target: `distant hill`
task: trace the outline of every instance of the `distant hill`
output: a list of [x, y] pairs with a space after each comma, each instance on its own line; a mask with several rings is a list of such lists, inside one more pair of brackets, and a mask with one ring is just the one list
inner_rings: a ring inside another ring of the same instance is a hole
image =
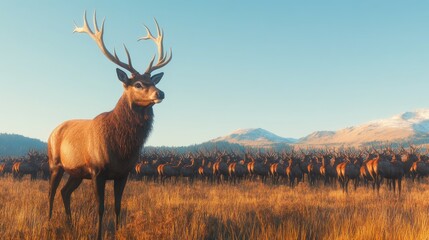
[[387, 142], [393, 143], [410, 142], [416, 144], [422, 144], [429, 143], [429, 108], [416, 111], [403, 113], [390, 118], [372, 121], [359, 125], [339, 130], [334, 132], [330, 131], [322, 132], [315, 132], [299, 140], [298, 143], [308, 145], [333, 145], [340, 144], [357, 146], [380, 142], [380, 143]]
[[21, 135], [16, 134], [12, 134], [0, 133], [0, 157], [7, 156], [22, 156], [28, 153], [29, 150], [36, 150], [40, 152], [46, 152], [47, 144], [38, 139], [31, 138], [25, 137]]
[[226, 136], [216, 138], [210, 141], [213, 142], [227, 142], [235, 144], [239, 144], [244, 146], [255, 147], [266, 147], [278, 144], [289, 144], [294, 143], [298, 140], [291, 138], [284, 138], [277, 135], [264, 129], [260, 128], [250, 128], [248, 129], [239, 129]]
[[299, 139], [297, 142], [302, 143], [307, 143], [315, 141], [319, 141], [321, 142], [330, 138], [337, 133], [334, 131], [317, 131], [310, 134], [305, 137]]

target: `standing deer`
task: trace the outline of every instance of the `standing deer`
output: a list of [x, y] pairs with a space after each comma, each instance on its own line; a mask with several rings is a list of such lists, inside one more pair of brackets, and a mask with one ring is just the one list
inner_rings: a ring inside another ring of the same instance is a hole
[[295, 185], [295, 179], [297, 180], [297, 184], [302, 181], [303, 181], [303, 172], [300, 165], [301, 161], [297, 156], [293, 154], [289, 160], [288, 159], [289, 164], [287, 168], [286, 169], [286, 173], [288, 177], [289, 182], [289, 186], [293, 188]]
[[29, 175], [31, 180], [35, 180], [40, 169], [40, 166], [36, 163], [34, 161], [24, 160], [19, 162], [14, 163], [12, 169], [13, 177], [18, 179], [22, 179], [23, 176], [28, 174]]
[[150, 39], [156, 43], [158, 51], [158, 62], [154, 65], [155, 55], [143, 75], [132, 67], [130, 55], [126, 47], [124, 46], [128, 60], [128, 64], [120, 61], [115, 52], [113, 56], [106, 48], [103, 40], [104, 20], [99, 30], [94, 12], [94, 33], [88, 25], [85, 12], [83, 19], [84, 23], [82, 28], [75, 26], [74, 32], [87, 34], [94, 40], [101, 51], [109, 60], [130, 72], [130, 79], [124, 71], [116, 69], [118, 78], [123, 84], [124, 90], [114, 109], [109, 112], [102, 113], [91, 120], [73, 120], [67, 121], [58, 126], [51, 134], [48, 140], [48, 152], [50, 172], [49, 205], [49, 219], [51, 219], [55, 194], [64, 172], [67, 172], [70, 176], [61, 191], [68, 222], [71, 223], [70, 197], [72, 193], [81, 183], [83, 179], [91, 179], [94, 186], [96, 199], [98, 206], [98, 225], [97, 239], [102, 239], [102, 222], [104, 211], [104, 197], [106, 180], [114, 180], [115, 213], [116, 217], [116, 230], [119, 226], [122, 196], [129, 172], [135, 165], [144, 144], [150, 133], [154, 116], [152, 107], [164, 99], [164, 93], [155, 86], [161, 79], [164, 73], [159, 73], [151, 76], [152, 72], [168, 64], [173, 56], [170, 48], [170, 55], [164, 53], [163, 44], [163, 33], [155, 20], [158, 36], [154, 37], [146, 26], [147, 36], [138, 40], [145, 40]]
[[353, 158], [351, 159], [347, 156], [346, 155], [346, 160], [343, 162], [337, 165], [336, 169], [338, 178], [339, 181], [341, 186], [344, 193], [348, 193], [348, 184], [350, 180], [353, 180], [354, 184], [354, 188], [356, 191], [358, 183], [360, 174], [360, 168], [361, 166], [360, 161]]
[[203, 157], [202, 164], [202, 165], [198, 170], [198, 172], [203, 181], [210, 182], [212, 185], [214, 181], [213, 168], [213, 163], [214, 161], [212, 156], [207, 156], [209, 157]]

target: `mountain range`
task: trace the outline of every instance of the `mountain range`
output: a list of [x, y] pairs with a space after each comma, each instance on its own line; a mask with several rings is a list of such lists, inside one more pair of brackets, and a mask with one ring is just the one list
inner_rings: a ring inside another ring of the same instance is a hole
[[429, 108], [412, 112], [406, 112], [386, 119], [371, 121], [360, 125], [342, 129], [335, 131], [316, 131], [304, 137], [297, 139], [281, 137], [270, 132], [260, 128], [248, 129], [240, 129], [228, 135], [211, 140], [212, 142], [223, 141], [240, 144], [246, 146], [254, 146], [267, 147], [274, 144], [285, 143], [283, 144], [306, 145], [316, 146], [319, 145], [339, 145], [360, 146], [375, 143], [382, 143], [391, 142], [399, 143], [410, 142], [416, 144], [420, 144], [429, 143]]

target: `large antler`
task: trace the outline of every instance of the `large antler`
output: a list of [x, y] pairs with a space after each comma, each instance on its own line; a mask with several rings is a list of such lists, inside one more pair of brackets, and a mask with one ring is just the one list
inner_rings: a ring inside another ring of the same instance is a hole
[[148, 27], [145, 24], [145, 27], [147, 31], [147, 35], [148, 36], [139, 38], [138, 40], [148, 40], [150, 39], [154, 41], [157, 46], [158, 50], [158, 60], [154, 67], [153, 63], [155, 59], [155, 55], [152, 59], [148, 67], [145, 72], [150, 74], [151, 72], [164, 66], [169, 63], [172, 58], [172, 51], [170, 47], [170, 53], [169, 57], [166, 53], [164, 56], [163, 42], [164, 32], [160, 28], [155, 18], [154, 20], [156, 25], [158, 38], [157, 36], [156, 39], [152, 34]]
[[[119, 60], [115, 50], [113, 55], [107, 50], [103, 40], [104, 28], [104, 18], [100, 30], [97, 23], [96, 12], [94, 12], [93, 22], [94, 22], [94, 32], [88, 25], [86, 15], [86, 10], [84, 13], [84, 23], [82, 27], [78, 27], [75, 23], [75, 28], [73, 32], [82, 33], [87, 33], [96, 43], [104, 55], [111, 61], [123, 68], [126, 69], [133, 74], [133, 77], [141, 76], [137, 70], [133, 68], [131, 58], [128, 50], [124, 44], [124, 48], [128, 59], [128, 64], [125, 63]], [[144, 40], [151, 39], [157, 44], [159, 58], [155, 66], [152, 65], [155, 59], [155, 55], [152, 59], [145, 73], [150, 75], [151, 72], [164, 66], [169, 63], [172, 58], [172, 53], [171, 48], [168, 58], [166, 53], [164, 56], [163, 43], [163, 32], [160, 28], [155, 18], [156, 28], [157, 26], [158, 37], [155, 38], [151, 33], [147, 26], [145, 26], [148, 34], [146, 37], [139, 38], [138, 40]]]
[[122, 67], [134, 74], [139, 74], [138, 71], [133, 68], [131, 60], [130, 55], [125, 45], [124, 46], [125, 50], [128, 60], [128, 64], [125, 63], [120, 61], [117, 55], [115, 49], [114, 51], [114, 55], [113, 55], [106, 49], [103, 38], [104, 29], [104, 25], [105, 19], [103, 19], [103, 21], [101, 25], [101, 29], [98, 28], [98, 26], [96, 16], [96, 12], [94, 12], [93, 23], [94, 21], [94, 28], [95, 32], [93, 32], [91, 28], [88, 25], [86, 15], [86, 10], [84, 13], [84, 19], [83, 17], [84, 22], [83, 27], [78, 27], [75, 23], [75, 28], [73, 32], [83, 33], [87, 33], [96, 43], [102, 52], [109, 60]]

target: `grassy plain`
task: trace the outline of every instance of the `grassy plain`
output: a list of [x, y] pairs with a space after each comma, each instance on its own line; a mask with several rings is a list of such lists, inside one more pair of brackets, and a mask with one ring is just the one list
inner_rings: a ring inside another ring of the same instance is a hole
[[[429, 185], [425, 183], [419, 184], [405, 183], [402, 196], [397, 196], [383, 188], [379, 196], [371, 190], [361, 187], [356, 192], [352, 191], [346, 196], [341, 190], [327, 187], [311, 188], [304, 183], [293, 189], [286, 186], [278, 186], [264, 185], [258, 182], [246, 182], [236, 185], [213, 185], [197, 182], [193, 186], [183, 183], [162, 185], [155, 183], [129, 181], [125, 190], [122, 205], [122, 227], [116, 233], [114, 229], [113, 184], [109, 181], [106, 191], [106, 210], [104, 220], [104, 239], [256, 239], [398, 239], [429, 239]], [[9, 177], [0, 179], [0, 239], [94, 239], [97, 216], [93, 190], [89, 181], [84, 182], [72, 195], [72, 207], [73, 227], [68, 227], [65, 223], [65, 213], [60, 194], [57, 190], [52, 221], [48, 222], [48, 182], [40, 180], [32, 181], [28, 179], [17, 181]]]

